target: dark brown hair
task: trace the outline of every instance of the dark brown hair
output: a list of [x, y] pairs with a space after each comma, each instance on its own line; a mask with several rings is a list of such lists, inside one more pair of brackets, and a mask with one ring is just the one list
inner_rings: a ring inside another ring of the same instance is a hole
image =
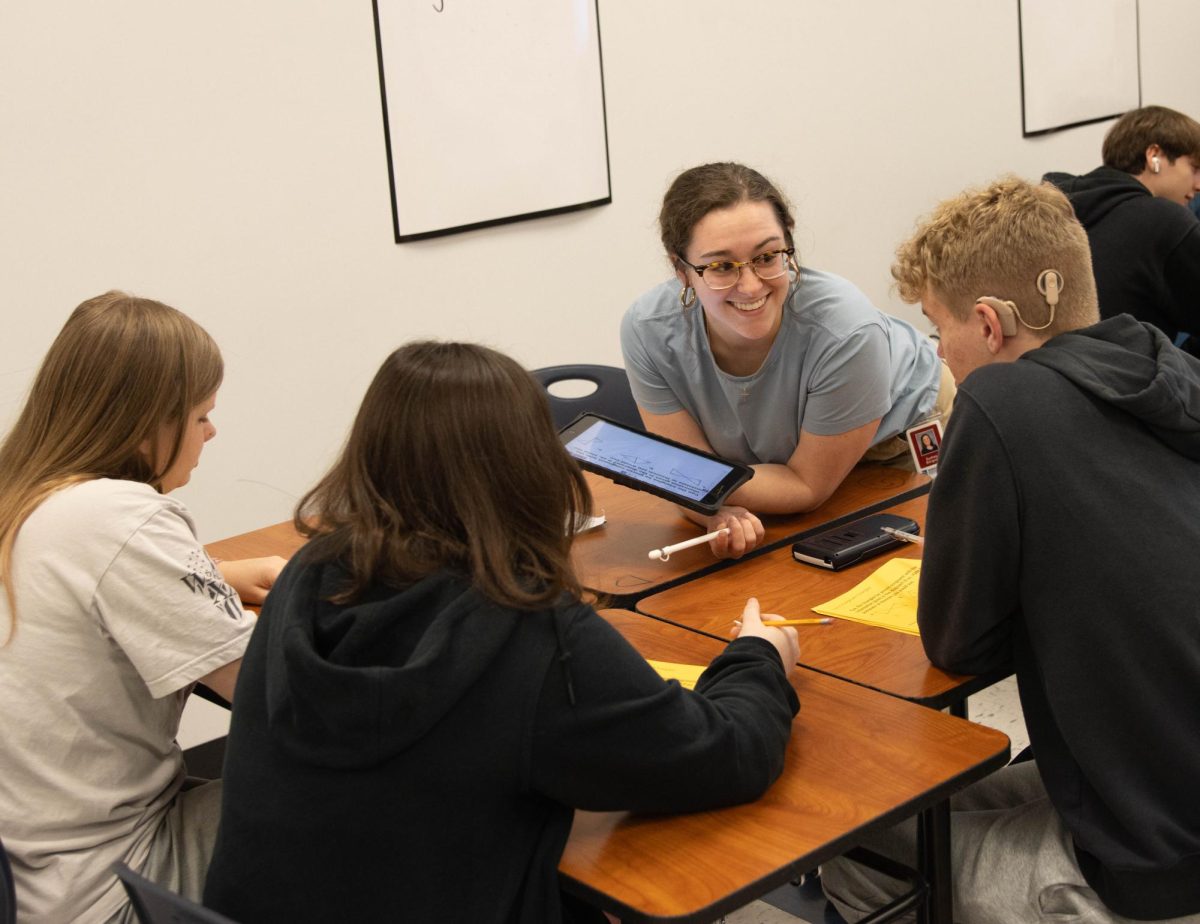
[[1152, 144], [1158, 144], [1172, 164], [1180, 156], [1189, 155], [1196, 166], [1200, 166], [1200, 123], [1177, 111], [1162, 106], [1148, 106], [1125, 113], [1111, 128], [1105, 136], [1102, 147], [1103, 165], [1134, 175], [1141, 174], [1146, 168], [1145, 150]]
[[711, 163], [688, 169], [675, 178], [665, 195], [659, 215], [661, 240], [669, 259], [685, 258], [695, 226], [711, 211], [731, 207], [744, 201], [753, 202], [765, 201], [770, 203], [783, 230], [788, 247], [793, 247], [792, 234], [795, 224], [788, 201], [770, 181], [752, 168], [736, 163]]
[[348, 571], [348, 585], [331, 599], [338, 603], [353, 602], [374, 585], [405, 587], [436, 571], [447, 568], [468, 577], [485, 596], [503, 605], [527, 610], [551, 604], [565, 592], [577, 597], [581, 590], [569, 560], [571, 539], [567, 526], [591, 508], [591, 497], [581, 470], [560, 444], [542, 387], [513, 359], [480, 345], [426, 341], [404, 345], [385, 360], [368, 389], [339, 460], [298, 505], [294, 523], [303, 534], [316, 537], [304, 553], [316, 560], [335, 560]]

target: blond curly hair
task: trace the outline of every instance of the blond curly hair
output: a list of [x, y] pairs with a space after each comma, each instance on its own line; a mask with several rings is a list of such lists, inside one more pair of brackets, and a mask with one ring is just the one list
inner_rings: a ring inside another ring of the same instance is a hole
[[1044, 269], [1056, 269], [1064, 282], [1052, 323], [1039, 334], [1046, 338], [1099, 321], [1099, 311], [1088, 240], [1065, 195], [1049, 184], [1036, 185], [1016, 176], [1004, 176], [982, 188], [971, 189], [938, 205], [918, 226], [914, 235], [898, 247], [891, 271], [902, 299], [915, 304], [930, 290], [958, 320], [966, 320], [977, 298], [991, 296], [1014, 301], [1026, 322], [1035, 327], [1046, 322], [1050, 309], [1036, 282]]

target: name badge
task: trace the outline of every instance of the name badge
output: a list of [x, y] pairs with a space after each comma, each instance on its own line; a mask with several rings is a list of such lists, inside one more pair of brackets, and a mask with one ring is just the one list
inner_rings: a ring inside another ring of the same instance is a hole
[[908, 447], [913, 459], [915, 468], [918, 472], [936, 477], [939, 452], [942, 438], [942, 427], [939, 419], [932, 419], [920, 423], [906, 430]]

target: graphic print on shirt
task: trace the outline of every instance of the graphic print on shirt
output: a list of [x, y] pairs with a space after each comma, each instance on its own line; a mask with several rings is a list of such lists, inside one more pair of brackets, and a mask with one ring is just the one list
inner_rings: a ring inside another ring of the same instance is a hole
[[180, 579], [194, 593], [207, 595], [217, 608], [221, 609], [231, 618], [237, 620], [243, 613], [238, 601], [236, 592], [226, 583], [207, 554], [201, 551], [190, 552], [186, 566], [189, 572]]

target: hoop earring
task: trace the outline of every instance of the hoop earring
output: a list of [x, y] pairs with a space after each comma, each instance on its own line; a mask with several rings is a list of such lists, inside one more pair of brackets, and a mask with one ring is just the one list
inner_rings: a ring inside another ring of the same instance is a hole
[[689, 309], [696, 303], [697, 299], [695, 290], [690, 286], [686, 286], [679, 292], [679, 301], [683, 309]]

